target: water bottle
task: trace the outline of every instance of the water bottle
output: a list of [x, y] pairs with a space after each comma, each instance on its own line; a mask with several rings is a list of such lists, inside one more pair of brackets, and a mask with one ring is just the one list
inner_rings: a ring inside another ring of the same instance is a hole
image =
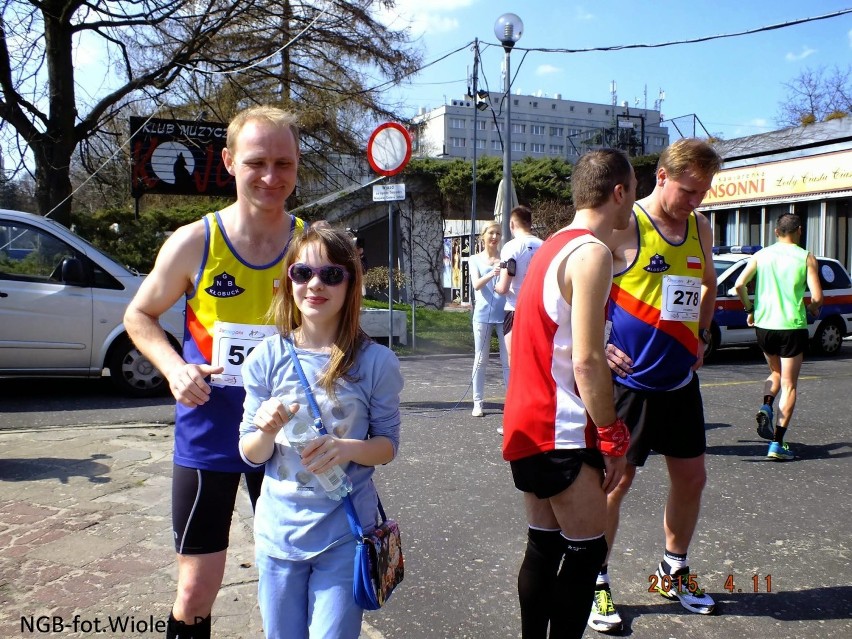
[[[321, 436], [320, 432], [315, 427], [306, 407], [303, 405], [284, 426], [282, 430], [290, 445], [301, 455], [308, 443]], [[326, 492], [327, 496], [333, 500], [338, 501], [352, 491], [352, 481], [339, 465], [335, 465], [322, 473], [314, 473], [320, 485]]]

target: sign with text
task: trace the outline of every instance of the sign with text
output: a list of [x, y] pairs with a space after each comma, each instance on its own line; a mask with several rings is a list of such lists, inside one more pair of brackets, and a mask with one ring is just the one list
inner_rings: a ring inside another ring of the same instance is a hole
[[743, 202], [747, 204], [751, 200], [762, 200], [775, 197], [846, 190], [852, 188], [852, 150], [824, 155], [759, 164], [753, 166], [722, 170], [715, 176], [711, 187], [702, 203], [702, 208], [723, 203]]
[[131, 143], [131, 194], [136, 198], [147, 193], [183, 195], [232, 196], [236, 193], [234, 179], [225, 168], [221, 153], [226, 144], [227, 124], [211, 122], [130, 117]]
[[373, 185], [373, 202], [398, 201], [405, 200], [406, 195], [405, 190], [405, 183], [399, 184], [379, 184]]

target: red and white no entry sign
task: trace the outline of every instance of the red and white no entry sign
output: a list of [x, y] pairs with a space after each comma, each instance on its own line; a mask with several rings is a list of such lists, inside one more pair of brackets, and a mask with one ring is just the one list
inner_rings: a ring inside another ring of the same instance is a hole
[[411, 137], [405, 127], [397, 123], [385, 123], [378, 126], [370, 136], [367, 147], [367, 158], [372, 169], [377, 173], [384, 176], [394, 176], [403, 170], [410, 159], [412, 151]]

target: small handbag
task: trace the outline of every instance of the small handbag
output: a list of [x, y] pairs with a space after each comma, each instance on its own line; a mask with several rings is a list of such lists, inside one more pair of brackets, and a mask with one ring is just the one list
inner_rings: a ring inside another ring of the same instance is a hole
[[[349, 524], [356, 541], [356, 550], [354, 568], [353, 594], [357, 605], [366, 610], [377, 610], [387, 602], [395, 588], [404, 579], [404, 563], [399, 526], [396, 521], [386, 517], [380, 498], [377, 504], [381, 523], [370, 532], [365, 534], [351, 497], [347, 495], [342, 500]], [[327, 434], [320, 411], [291, 341], [285, 338], [285, 343], [305, 391], [316, 428], [323, 434]]]

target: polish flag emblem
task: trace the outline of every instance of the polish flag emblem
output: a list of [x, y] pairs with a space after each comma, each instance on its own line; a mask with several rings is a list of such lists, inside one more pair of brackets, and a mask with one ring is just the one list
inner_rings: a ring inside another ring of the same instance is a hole
[[702, 267], [700, 257], [688, 256], [686, 259], [687, 264], [687, 268], [692, 269], [701, 269]]

